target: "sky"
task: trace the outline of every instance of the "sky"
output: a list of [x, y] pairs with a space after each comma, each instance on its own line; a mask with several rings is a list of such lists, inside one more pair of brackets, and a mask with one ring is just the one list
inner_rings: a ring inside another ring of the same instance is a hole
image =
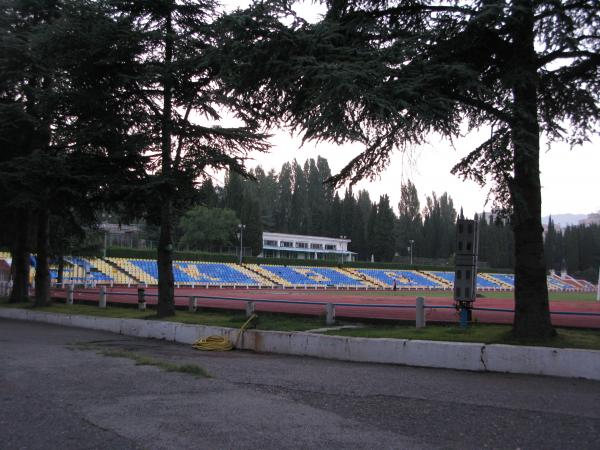
[[[465, 181], [450, 173], [453, 166], [472, 149], [485, 140], [484, 132], [472, 133], [451, 145], [449, 141], [436, 136], [430, 136], [427, 144], [414, 148], [408, 153], [395, 152], [388, 167], [373, 181], [363, 181], [357, 184], [354, 189], [367, 189], [373, 200], [377, 201], [380, 195], [388, 194], [392, 205], [396, 206], [399, 200], [401, 183], [409, 179], [415, 184], [423, 207], [425, 198], [433, 192], [440, 195], [445, 191], [452, 197], [457, 211], [461, 206], [467, 216], [491, 209], [491, 203], [486, 204], [489, 188], [483, 188], [471, 181]], [[573, 214], [586, 214], [600, 210], [600, 138], [596, 138], [593, 142], [571, 149], [564, 143], [553, 143], [549, 151], [544, 141], [541, 145], [540, 166], [542, 189], [542, 215]], [[334, 174], [362, 150], [359, 144], [339, 146], [327, 143], [306, 143], [302, 146], [300, 138], [281, 130], [273, 130], [272, 149], [269, 154], [252, 154], [248, 166], [253, 167], [259, 164], [267, 171], [271, 169], [279, 171], [283, 163], [296, 159], [302, 166], [306, 159], [321, 156], [328, 160], [331, 169]], [[309, 1], [297, 3], [296, 9], [306, 20], [313, 21], [318, 19], [323, 9]], [[228, 10], [248, 4], [248, 0], [227, 0], [223, 3]], [[216, 178], [224, 179], [222, 173]]]

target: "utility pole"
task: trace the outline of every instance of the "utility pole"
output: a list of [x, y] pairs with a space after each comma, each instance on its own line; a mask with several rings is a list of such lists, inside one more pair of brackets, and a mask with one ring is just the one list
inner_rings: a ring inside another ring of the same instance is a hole
[[410, 264], [412, 267], [413, 263], [413, 247], [414, 241], [412, 238], [410, 241], [409, 239], [410, 247]]
[[600, 268], [599, 266], [599, 271], [597, 287], [597, 293], [596, 300], [599, 301], [600, 301]]
[[240, 242], [240, 249], [239, 262], [240, 266], [242, 264], [243, 252], [243, 230], [245, 229], [246, 225], [240, 223], [239, 225], [238, 223]]
[[104, 233], [104, 241], [103, 254], [103, 258], [106, 258], [107, 254], [107, 241], [108, 235], [106, 230]]

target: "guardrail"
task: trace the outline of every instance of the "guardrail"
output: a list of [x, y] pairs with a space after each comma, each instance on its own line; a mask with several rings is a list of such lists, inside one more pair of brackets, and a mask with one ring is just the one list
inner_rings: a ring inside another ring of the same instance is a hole
[[[228, 297], [224, 296], [195, 294], [196, 295], [174, 295], [175, 299], [187, 299], [188, 311], [196, 311], [201, 300], [245, 303], [245, 310], [248, 317], [254, 313], [257, 304], [277, 304], [314, 306], [321, 310], [325, 317], [326, 324], [330, 325], [335, 322], [336, 308], [371, 309], [390, 309], [394, 310], [405, 309], [415, 309], [416, 323], [425, 326], [425, 310], [455, 310], [453, 305], [428, 305], [419, 301], [422, 297], [417, 298], [415, 304], [363, 303], [332, 302], [324, 301], [277, 299], [262, 299], [242, 297]], [[159, 294], [146, 292], [144, 287], [138, 288], [137, 292], [115, 291], [107, 292], [106, 287], [102, 286], [99, 291], [79, 290], [79, 295], [87, 297], [80, 300], [90, 300], [98, 302], [99, 307], [105, 308], [110, 298], [115, 296], [126, 297], [136, 297], [139, 310], [146, 310], [146, 298], [157, 298]], [[600, 317], [600, 312], [550, 311], [552, 315], [578, 316], [585, 317]], [[474, 311], [488, 312], [515, 313], [513, 308], [473, 307]], [[65, 289], [58, 289], [62, 292], [66, 292], [65, 298], [67, 304], [72, 304], [75, 297], [76, 291], [74, 285], [67, 285]], [[97, 298], [88, 298], [95, 295]]]

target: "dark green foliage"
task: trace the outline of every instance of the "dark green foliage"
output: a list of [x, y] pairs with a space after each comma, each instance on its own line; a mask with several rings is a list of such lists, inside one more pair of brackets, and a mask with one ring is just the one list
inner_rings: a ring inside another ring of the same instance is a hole
[[[137, 181], [143, 161], [139, 153], [144, 140], [131, 126], [137, 113], [132, 106], [130, 89], [135, 71], [136, 46], [131, 46], [126, 38], [127, 24], [109, 15], [104, 2], [7, 0], [0, 3], [3, 13], [0, 23], [0, 126], [3, 152], [0, 158], [0, 201], [4, 209], [16, 209], [12, 252], [16, 261], [27, 260], [27, 252], [34, 250], [38, 256], [36, 275], [36, 305], [44, 305], [49, 301], [48, 255], [61, 250], [63, 239], [81, 234], [81, 228], [95, 223], [95, 213], [105, 202], [114, 201], [122, 187]], [[23, 280], [27, 280], [26, 267], [16, 263], [15, 284], [20, 286]], [[25, 244], [23, 233], [37, 238]]]
[[371, 237], [370, 247], [375, 257], [375, 261], [391, 261], [394, 255], [395, 244], [394, 235], [394, 228], [395, 216], [390, 205], [389, 198], [386, 194], [380, 197], [377, 207], [377, 212], [373, 226], [373, 233]]
[[260, 204], [257, 200], [248, 198], [244, 203], [241, 215], [241, 222], [245, 225], [243, 241], [244, 247], [250, 247], [253, 255], [257, 255], [261, 253], [262, 249], [262, 234], [263, 230]]
[[179, 227], [181, 231], [181, 237], [179, 241], [179, 246], [183, 248], [204, 250], [205, 251], [218, 251], [223, 247], [232, 246], [236, 245], [236, 241], [235, 234], [238, 227], [239, 220], [234, 211], [230, 209], [213, 208], [209, 208], [202, 206], [197, 206], [187, 211], [181, 218], [179, 223]]
[[[519, 338], [552, 336], [545, 272], [541, 219], [541, 189], [539, 175], [539, 134], [577, 144], [597, 133], [600, 108], [600, 39], [596, 31], [600, 28], [600, 3], [575, 0], [557, 1], [516, 0], [509, 2], [479, 1], [381, 1], [365, 2], [349, 0], [327, 3], [328, 11], [322, 21], [310, 25], [298, 19], [286, 27], [261, 4], [229, 18], [238, 25], [224, 43], [224, 49], [232, 58], [233, 86], [246, 103], [256, 108], [258, 114], [302, 132], [305, 139], [328, 140], [339, 144], [352, 140], [364, 143], [364, 151], [331, 179], [334, 183], [374, 176], [389, 162], [392, 150], [422, 143], [433, 132], [452, 138], [460, 135], [463, 123], [470, 129], [490, 128], [490, 137], [455, 166], [454, 173], [473, 179], [483, 185], [491, 181], [495, 202], [510, 213], [514, 233], [516, 306], [514, 333]], [[241, 41], [253, 41], [252, 53]], [[269, 39], [265, 39], [264, 29], [269, 27]], [[246, 72], [240, 78], [240, 67]]]

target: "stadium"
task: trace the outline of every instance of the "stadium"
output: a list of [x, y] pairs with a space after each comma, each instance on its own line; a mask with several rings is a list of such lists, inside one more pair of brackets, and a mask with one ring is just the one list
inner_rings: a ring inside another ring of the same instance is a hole
[[[264, 258], [250, 262], [222, 262], [191, 260], [174, 260], [173, 267], [175, 290], [175, 303], [178, 308], [198, 307], [231, 310], [244, 310], [317, 316], [332, 316], [354, 320], [415, 321], [415, 297], [425, 297], [427, 321], [440, 322], [457, 322], [457, 314], [452, 297], [455, 271], [418, 269], [382, 267], [364, 262], [351, 262], [346, 240], [340, 245], [341, 239], [279, 234], [276, 242], [273, 233], [265, 233], [265, 242], [276, 249], [281, 245], [291, 255], [290, 248], [316, 247], [315, 242], [321, 242], [318, 250], [322, 257], [347, 254], [346, 263], [329, 259], [325, 266], [313, 252], [314, 259], [303, 259], [309, 254], [295, 253], [302, 258], [278, 263], [277, 258]], [[72, 301], [96, 304], [102, 301], [112, 304], [138, 304], [141, 300], [151, 308], [157, 303], [158, 268], [156, 260], [124, 257], [92, 257], [75, 256], [64, 258], [61, 284], [58, 264], [51, 264], [52, 296], [60, 301]], [[595, 296], [596, 287], [591, 282], [552, 272], [547, 277], [553, 320], [555, 325], [600, 328], [600, 307], [588, 301]], [[478, 297], [474, 311], [475, 320], [487, 323], [512, 323], [513, 309], [514, 274], [493, 272], [478, 272], [476, 279]], [[0, 253], [0, 267], [11, 267], [9, 253]], [[32, 280], [34, 279], [35, 260], [32, 256]]]

